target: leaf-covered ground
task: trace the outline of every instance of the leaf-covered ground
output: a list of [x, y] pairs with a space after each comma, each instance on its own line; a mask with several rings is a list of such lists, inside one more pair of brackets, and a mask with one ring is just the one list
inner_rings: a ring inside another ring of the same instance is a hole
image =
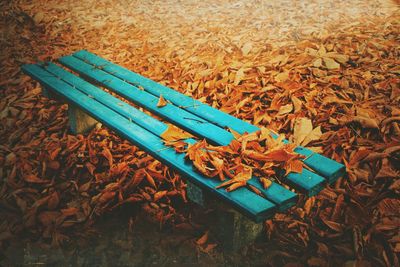
[[[124, 262], [141, 265], [159, 263], [150, 259], [155, 245], [166, 265], [193, 264], [299, 266], [399, 266], [400, 240], [400, 179], [400, 39], [400, 10], [396, 2], [379, 0], [233, 1], [46, 1], [4, 1], [0, 3], [0, 95], [0, 262], [4, 265], [12, 264], [12, 250], [20, 244], [36, 247], [61, 246], [67, 258], [75, 259], [74, 265], [84, 264], [80, 240], [87, 240], [95, 230], [104, 236], [114, 228], [121, 229], [123, 238], [131, 232], [140, 240], [152, 240], [154, 229], [162, 229], [160, 242], [143, 241], [143, 246], [150, 246], [149, 251], [128, 253]], [[81, 49], [86, 49], [139, 73], [210, 104], [237, 117], [284, 134], [293, 141], [310, 147], [346, 165], [348, 175], [312, 199], [301, 198], [296, 207], [265, 222], [266, 231], [263, 239], [238, 253], [223, 253], [205, 226], [203, 212], [185, 201], [185, 182], [175, 173], [100, 125], [87, 135], [72, 136], [68, 131], [67, 106], [42, 97], [40, 85], [21, 73], [20, 64], [54, 59]], [[108, 261], [90, 262], [85, 264], [113, 263], [114, 254], [103, 251], [131, 251], [132, 241], [115, 241], [110, 237], [110, 246], [102, 245], [93, 252], [93, 258], [108, 257]], [[177, 258], [168, 258], [171, 244], [180, 251]], [[97, 226], [108, 217], [115, 217], [107, 227]], [[154, 227], [143, 227], [144, 217], [155, 223]], [[28, 258], [24, 263], [38, 264], [42, 259]], [[122, 208], [125, 214], [118, 220]]]

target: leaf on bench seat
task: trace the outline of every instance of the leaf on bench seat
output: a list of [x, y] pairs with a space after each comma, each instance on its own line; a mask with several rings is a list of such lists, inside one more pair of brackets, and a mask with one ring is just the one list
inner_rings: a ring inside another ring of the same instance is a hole
[[163, 107], [167, 105], [167, 101], [164, 99], [162, 95], [160, 95], [159, 100], [157, 104], [157, 107]]
[[175, 141], [187, 139], [193, 137], [192, 135], [173, 125], [169, 125], [166, 131], [165, 131], [161, 134], [161, 138], [162, 138], [166, 141]]
[[303, 169], [303, 161], [302, 161], [299, 159], [293, 159], [286, 162], [285, 167], [285, 175], [289, 174], [291, 172], [297, 173], [301, 173]]
[[[207, 177], [214, 178], [218, 176], [220, 180], [224, 182], [217, 186], [217, 188], [226, 187], [228, 192], [247, 185], [247, 180], [251, 179], [253, 174], [252, 169], [256, 170], [256, 176], [261, 177], [260, 182], [267, 188], [272, 185], [272, 182], [266, 178], [275, 176], [280, 170], [284, 170], [283, 174], [287, 175], [292, 172], [300, 174], [303, 170], [303, 160], [304, 156], [294, 151], [297, 145], [282, 142], [284, 136], [280, 136], [275, 139], [271, 136], [269, 130], [262, 128], [261, 130], [251, 133], [246, 133], [242, 135], [237, 135], [228, 146], [213, 146], [208, 144], [205, 140], [189, 145], [186, 151], [186, 155], [193, 164], [194, 168]], [[166, 145], [175, 147], [175, 142], [166, 142]], [[230, 180], [224, 181], [227, 177]], [[180, 150], [182, 153], [186, 150]]]
[[248, 180], [251, 179], [252, 175], [252, 168], [249, 166], [242, 165], [239, 167], [241, 170], [240, 172], [236, 174], [236, 176], [231, 179], [227, 181], [222, 183], [218, 186], [215, 188], [220, 188], [222, 187], [229, 186], [226, 190], [229, 192], [234, 190], [240, 187], [245, 186]]
[[260, 178], [260, 182], [261, 182], [264, 188], [265, 189], [269, 188], [272, 184], [272, 181], [266, 178]]

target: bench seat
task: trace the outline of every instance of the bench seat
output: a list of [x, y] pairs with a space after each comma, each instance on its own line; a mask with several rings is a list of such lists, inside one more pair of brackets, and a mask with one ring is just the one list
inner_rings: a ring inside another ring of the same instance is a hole
[[[303, 168], [303, 173], [289, 173], [283, 181], [289, 185], [292, 191], [274, 182], [269, 188], [264, 189], [256, 177], [251, 178], [248, 183], [262, 192], [263, 197], [244, 187], [228, 193], [223, 188], [215, 189], [222, 182], [217, 179], [211, 179], [200, 174], [186, 158], [183, 153], [177, 153], [173, 148], [165, 146], [160, 136], [168, 128], [167, 124], [114, 97], [94, 84], [100, 85], [171, 123], [183, 129], [200, 138], [205, 138], [209, 142], [216, 145], [228, 145], [234, 137], [227, 129], [228, 127], [240, 133], [257, 131], [259, 128], [247, 122], [243, 121], [133, 72], [86, 51], [80, 51], [71, 55], [60, 58], [59, 62], [80, 75], [80, 77], [53, 63], [26, 64], [22, 68], [24, 72], [40, 82], [44, 88], [66, 101], [70, 104], [79, 108], [152, 156], [177, 171], [190, 182], [236, 209], [256, 222], [260, 222], [270, 217], [278, 211], [284, 211], [296, 203], [298, 196], [293, 190], [312, 196], [322, 190], [326, 184], [333, 182], [343, 175], [345, 169], [343, 165], [303, 147], [297, 147], [295, 151], [306, 156], [304, 163], [313, 171]], [[161, 95], [170, 102], [163, 107], [156, 107]], [[191, 139], [187, 143], [193, 143], [197, 140]]]

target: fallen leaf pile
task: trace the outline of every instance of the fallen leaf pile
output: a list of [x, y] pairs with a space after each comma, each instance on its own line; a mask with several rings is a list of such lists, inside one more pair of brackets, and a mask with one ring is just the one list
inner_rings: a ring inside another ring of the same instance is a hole
[[[23, 238], [45, 243], [61, 244], [72, 237], [84, 236], [92, 224], [105, 214], [120, 206], [140, 206], [153, 218], [172, 226], [191, 221], [191, 216], [180, 209], [185, 200], [185, 182], [172, 171], [104, 127], [98, 127], [86, 135], [72, 136], [68, 129], [67, 105], [43, 97], [38, 83], [20, 72], [21, 64], [55, 59], [82, 49], [86, 49], [116, 63], [251, 123], [286, 135], [292, 143], [310, 147], [315, 151], [346, 165], [348, 175], [312, 198], [302, 197], [294, 208], [265, 222], [267, 240], [253, 246], [241, 258], [264, 265], [281, 266], [399, 266], [400, 240], [400, 179], [400, 75], [399, 46], [400, 12], [397, 2], [388, 0], [227, 1], [116, 1], [110, 0], [88, 1], [32, 1], [18, 0], [0, 2], [0, 178], [0, 252], [9, 245], [9, 240]], [[240, 151], [241, 167], [233, 172], [239, 183], [257, 172], [267, 177], [270, 162], [256, 141], [248, 141], [245, 147], [222, 154], [229, 157]], [[197, 168], [207, 175], [229, 175], [229, 165], [219, 153], [188, 153], [198, 164]], [[246, 167], [253, 158], [257, 158], [257, 168]], [[198, 240], [199, 246], [208, 251], [205, 238]], [[161, 99], [157, 105], [161, 108], [169, 103]], [[200, 142], [193, 152], [208, 144]], [[172, 135], [171, 144], [176, 141]]]
[[[259, 178], [261, 183], [267, 188], [271, 185], [271, 178], [276, 180], [277, 172], [283, 170], [285, 175], [291, 172], [301, 173], [303, 168], [303, 156], [295, 152], [296, 144], [286, 144], [283, 142], [284, 136], [280, 135], [276, 139], [272, 137], [271, 132], [266, 128], [261, 128], [261, 130], [250, 134], [247, 133], [240, 135], [231, 130], [236, 138], [227, 146], [213, 146], [208, 144], [205, 140], [187, 145], [184, 141], [172, 142], [168, 138], [166, 144], [174, 147], [177, 152], [186, 152], [186, 155], [199, 172], [210, 178], [217, 177], [223, 182], [217, 188], [229, 186], [225, 190], [232, 191], [247, 184], [247, 180], [251, 178], [253, 174]], [[173, 131], [174, 127], [169, 127], [164, 133], [169, 133]], [[182, 134], [180, 140], [185, 138], [186, 136]], [[168, 137], [171, 135], [164, 134]]]

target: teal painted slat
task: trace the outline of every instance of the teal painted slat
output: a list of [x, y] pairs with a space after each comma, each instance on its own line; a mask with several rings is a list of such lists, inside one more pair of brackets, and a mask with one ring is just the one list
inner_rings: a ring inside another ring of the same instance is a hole
[[209, 122], [201, 118], [172, 104], [168, 104], [163, 107], [157, 107], [157, 105], [159, 98], [124, 81], [102, 70], [96, 68], [72, 56], [67, 56], [59, 59], [60, 62], [77, 72], [94, 80], [102, 85], [119, 94], [138, 105], [143, 107], [155, 114], [167, 120], [168, 120], [191, 133], [207, 139], [216, 144], [220, 143], [224, 145], [228, 145], [232, 139], [232, 134]]
[[[158, 115], [180, 126], [195, 135], [204, 136], [215, 143], [223, 146], [229, 144], [234, 138], [231, 133], [207, 122], [202, 126], [197, 123], [188, 123], [193, 121], [197, 122], [203, 120], [196, 115], [185, 111], [178, 107], [170, 104], [162, 108], [155, 107], [158, 100], [158, 98], [131, 85], [110, 74], [103, 71], [104, 65], [99, 68], [95, 68], [91, 65], [86, 63], [79, 59], [71, 56], [67, 56], [59, 59], [60, 62], [75, 71], [97, 82], [111, 90], [118, 93], [128, 99]], [[313, 192], [322, 187], [321, 185], [325, 183], [325, 179], [317, 175], [305, 175], [305, 180], [309, 183], [304, 183], [291, 173], [289, 173], [286, 178], [291, 186], [300, 191], [309, 194], [308, 192]], [[187, 114], [191, 114], [191, 120], [185, 120]]]
[[[167, 129], [167, 125], [164, 123], [142, 112], [95, 86], [58, 66], [52, 63], [47, 63], [43, 68], [47, 71], [79, 90], [90, 96], [92, 98], [107, 106], [125, 117], [132, 120], [137, 124], [156, 135], [159, 136]], [[254, 177], [248, 182], [260, 190], [265, 196], [269, 200], [275, 203], [280, 211], [282, 211], [294, 205], [297, 201], [297, 194], [294, 193], [275, 183], [268, 189], [264, 189], [261, 184], [258, 183], [258, 178]], [[193, 139], [191, 139], [186, 142], [193, 144], [197, 141]]]
[[327, 178], [329, 184], [334, 182], [345, 174], [345, 166], [331, 159], [321, 155], [299, 145], [294, 151], [298, 153], [306, 156], [305, 163], [309, 166], [316, 172]]
[[232, 192], [227, 192], [223, 189], [215, 189], [219, 182], [214, 179], [208, 179], [193, 170], [192, 164], [184, 159], [184, 154], [175, 152], [173, 148], [166, 147], [160, 138], [136, 124], [92, 98], [36, 65], [24, 65], [22, 68], [24, 72], [40, 82], [44, 86], [53, 90], [64, 98], [69, 102], [78, 106], [90, 115], [110, 128], [115, 131], [122, 137], [128, 140], [143, 150], [148, 152], [155, 158], [172, 167], [189, 179], [196, 185], [226, 201], [258, 223], [259, 222], [273, 215], [277, 207], [271, 202], [257, 195], [245, 188], [241, 188]]
[[152, 80], [130, 71], [122, 67], [112, 63], [85, 50], [81, 50], [81, 51], [74, 53], [73, 56], [94, 65], [99, 66], [104, 70], [123, 80], [129, 81], [130, 83], [142, 86], [145, 90], [157, 96], [162, 95], [167, 98], [173, 103], [178, 106], [185, 107], [185, 109], [223, 128], [228, 127], [235, 129], [240, 129], [241, 132], [252, 132], [257, 130], [257, 128], [251, 124], [240, 120], [223, 112], [213, 108], [208, 105], [203, 103], [160, 84]]
[[[139, 85], [149, 92], [156, 96], [162, 95], [167, 99], [176, 105], [178, 105], [198, 116], [222, 127], [229, 127], [240, 133], [257, 131], [259, 128], [247, 122], [238, 119], [226, 113], [222, 112], [207, 105], [191, 98], [172, 89], [162, 85], [120, 66], [112, 63], [87, 51], [81, 50], [72, 55], [94, 65], [99, 66], [105, 71], [133, 84]], [[307, 165], [318, 173], [327, 178], [330, 183], [334, 181], [345, 173], [345, 169], [344, 165], [318, 154], [306, 148], [300, 147], [295, 150], [299, 153], [309, 157], [304, 161]], [[286, 139], [284, 142], [288, 142]]]
[[144, 113], [139, 110], [115, 97], [77, 76], [52, 63], [47, 63], [43, 68], [50, 73], [51, 73], [81, 91], [105, 105], [144, 128], [159, 136], [168, 128], [166, 124], [156, 119], [151, 116]]

